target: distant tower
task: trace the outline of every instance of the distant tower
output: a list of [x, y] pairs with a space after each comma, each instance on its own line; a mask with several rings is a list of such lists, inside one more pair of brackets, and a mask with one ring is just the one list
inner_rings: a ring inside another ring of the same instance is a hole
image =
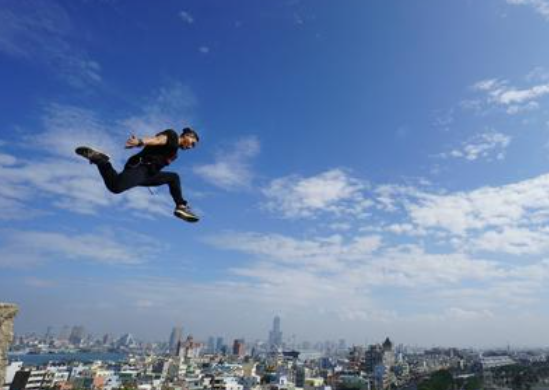
[[282, 347], [282, 339], [283, 335], [281, 331], [281, 327], [280, 325], [281, 321], [279, 316], [275, 316], [274, 320], [273, 321], [273, 329], [270, 331], [269, 336], [269, 348], [272, 349], [276, 349]]
[[223, 337], [217, 337], [216, 342], [216, 348], [215, 348], [217, 353], [223, 352], [222, 351], [224, 347], [224, 341]]
[[52, 326], [48, 326], [46, 332], [44, 336], [44, 339], [48, 342], [54, 339], [55, 335]]
[[181, 327], [174, 327], [172, 330], [169, 341], [169, 350], [171, 354], [175, 355], [177, 352], [178, 344], [182, 341], [183, 335], [183, 328]]
[[178, 343], [176, 355], [181, 358], [186, 359], [198, 358], [200, 354], [202, 347], [200, 343], [194, 341], [193, 337], [190, 334], [185, 341], [181, 341]]
[[233, 345], [233, 355], [234, 355], [238, 357], [244, 357], [245, 355], [245, 341], [242, 339], [235, 339]]
[[118, 347], [124, 347], [131, 348], [136, 346], [137, 344], [133, 337], [130, 333], [127, 333], [122, 336], [118, 339], [116, 343]]
[[376, 366], [382, 364], [384, 355], [384, 350], [382, 346], [378, 344], [374, 345], [370, 345], [365, 353], [364, 366], [364, 371], [369, 374], [373, 374]]
[[86, 335], [85, 328], [82, 326], [74, 326], [71, 331], [69, 338], [69, 342], [75, 346], [79, 346], [84, 340]]
[[215, 342], [215, 338], [212, 336], [211, 335], [208, 339], [207, 349], [209, 353], [213, 353], [212, 354], [216, 352]]
[[110, 346], [113, 342], [114, 341], [112, 335], [111, 335], [107, 333], [107, 334], [104, 335], [102, 340], [103, 346]]
[[383, 347], [384, 351], [392, 351], [393, 345], [389, 338], [390, 337], [387, 337], [383, 344]]
[[64, 325], [66, 326], [63, 326], [58, 336], [58, 340], [62, 342], [68, 342], [69, 340], [70, 335], [71, 331], [69, 326], [68, 325]]
[[395, 363], [395, 354], [393, 350], [393, 344], [388, 337], [387, 337], [382, 346], [383, 348], [383, 364], [389, 367], [392, 367]]

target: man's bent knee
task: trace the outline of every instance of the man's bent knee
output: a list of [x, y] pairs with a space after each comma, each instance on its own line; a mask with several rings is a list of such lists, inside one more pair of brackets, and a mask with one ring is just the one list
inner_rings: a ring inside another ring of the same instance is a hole
[[107, 186], [108, 190], [112, 193], [115, 194], [119, 194], [127, 190], [127, 188], [125, 188], [119, 185], [109, 185], [111, 186]]
[[180, 179], [179, 174], [172, 172], [166, 172], [166, 175], [168, 179], [168, 181], [179, 183], [180, 181]]

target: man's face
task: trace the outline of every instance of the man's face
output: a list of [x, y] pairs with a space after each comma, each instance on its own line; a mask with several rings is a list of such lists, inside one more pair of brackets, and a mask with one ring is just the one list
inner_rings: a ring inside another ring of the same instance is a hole
[[186, 136], [181, 136], [180, 139], [179, 146], [183, 149], [190, 149], [195, 147], [197, 143], [198, 142], [194, 136], [190, 135], [184, 135]]

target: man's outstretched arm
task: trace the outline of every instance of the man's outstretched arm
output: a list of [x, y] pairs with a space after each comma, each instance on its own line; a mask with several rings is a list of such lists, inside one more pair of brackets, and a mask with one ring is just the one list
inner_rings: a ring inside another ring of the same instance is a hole
[[129, 139], [126, 142], [125, 147], [128, 148], [138, 147], [151, 146], [159, 146], [166, 145], [168, 140], [167, 136], [162, 134], [152, 137], [137, 138], [135, 135], [131, 135]]

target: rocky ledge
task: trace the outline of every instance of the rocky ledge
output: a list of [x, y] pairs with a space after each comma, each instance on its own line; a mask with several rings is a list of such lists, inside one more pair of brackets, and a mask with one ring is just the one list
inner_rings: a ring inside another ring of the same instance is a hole
[[4, 303], [0, 303], [0, 388], [2, 388], [4, 383], [7, 363], [7, 354], [8, 348], [13, 339], [13, 322], [15, 317], [18, 312], [18, 308], [16, 305]]

